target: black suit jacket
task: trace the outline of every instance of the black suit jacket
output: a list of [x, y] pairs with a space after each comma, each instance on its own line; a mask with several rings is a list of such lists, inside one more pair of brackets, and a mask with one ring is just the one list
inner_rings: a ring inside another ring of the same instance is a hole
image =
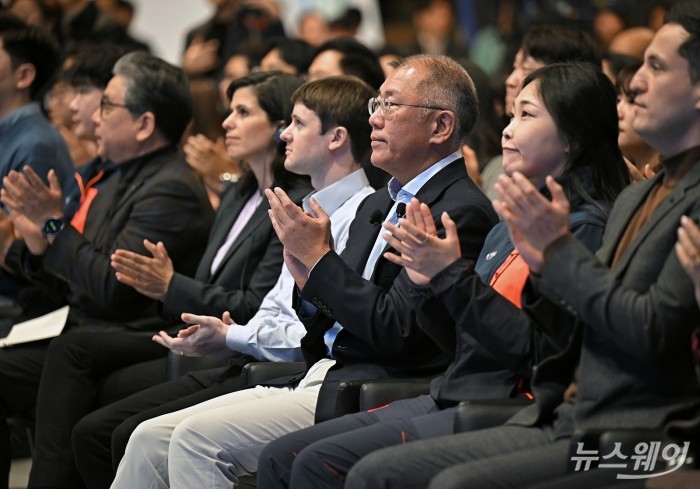
[[531, 305], [539, 321], [548, 320], [556, 326], [558, 314], [573, 314], [578, 321], [570, 345], [562, 354], [544, 361], [538, 368], [533, 384], [537, 405], [518, 414], [512, 421], [519, 423], [531, 423], [551, 420], [554, 408], [561, 403], [563, 392], [570, 381], [580, 355], [580, 366], [575, 411], [575, 427], [587, 429], [657, 427], [700, 406], [700, 393], [694, 371], [690, 343], [691, 332], [700, 319], [692, 284], [679, 263], [674, 250], [681, 215], [687, 215], [697, 220], [700, 216], [700, 149], [685, 155], [698, 161], [660, 205], [626, 250], [613, 270], [609, 268], [620, 240], [630, 220], [647, 198], [651, 189], [663, 176], [663, 171], [650, 181], [631, 185], [620, 195], [611, 213], [601, 247], [596, 257], [572, 239], [561, 239], [548, 249], [539, 289], [552, 302], [542, 299]]
[[[430, 375], [440, 372], [447, 365], [448, 359], [417, 325], [415, 310], [415, 301], [410, 292], [410, 281], [403, 269], [380, 256], [369, 281], [360, 277], [381, 227], [370, 217], [378, 210], [385, 216], [393, 204], [386, 189], [381, 189], [368, 197], [361, 205], [351, 225], [346, 248], [340, 256], [333, 252], [327, 253], [315, 266], [302, 292], [302, 297], [316, 305], [318, 310], [313, 317], [302, 319], [308, 331], [302, 342], [302, 349], [308, 364], [326, 356], [326, 347], [323, 341], [323, 334], [337, 321], [344, 327], [333, 344], [333, 353], [338, 363], [327, 375], [319, 400], [319, 410], [322, 403], [333, 403], [324, 397], [324, 391], [333, 389], [326, 386], [337, 381], [377, 378], [389, 376]], [[420, 201], [429, 205], [438, 226], [439, 234], [444, 236], [439, 217], [446, 210], [457, 224], [463, 255], [475, 261], [487, 234], [498, 219], [489, 201], [467, 176], [464, 161], [459, 159], [441, 170], [423, 186], [416, 196]]]
[[[143, 244], [144, 239], [164, 242], [176, 270], [192, 275], [204, 248], [214, 215], [203, 187], [180, 153], [173, 148], [165, 148], [140, 158], [125, 168], [120, 169], [120, 175], [106, 183], [91, 204], [82, 236], [70, 225], [59, 233], [43, 257], [40, 269], [30, 275], [36, 279], [47, 280], [46, 274], [61, 280], [52, 284], [58, 293], [65, 293], [67, 302], [72, 306], [71, 323], [89, 327], [150, 330], [163, 323], [157, 314], [156, 303], [116, 280], [110, 256], [118, 247], [149, 256]], [[23, 253], [13, 254], [11, 259], [22, 261], [17, 266], [30, 262], [26, 248]], [[59, 291], [60, 281], [66, 290]]]
[[[236, 239], [215, 272], [211, 275], [211, 264], [218, 250], [225, 241], [232, 227], [250, 196], [250, 192], [240, 192], [240, 185], [229, 189], [223, 197], [206, 249], [193, 278], [176, 273], [171, 282], [161, 311], [166, 316], [178, 321], [181, 312], [218, 316], [229, 310], [235, 322], [243, 325], [256, 313], [264, 297], [277, 281], [283, 265], [282, 245], [275, 233], [268, 215], [269, 205], [266, 198], [262, 201], [241, 233]], [[306, 184], [298, 182], [284, 188], [291, 200], [299, 204], [311, 188]]]

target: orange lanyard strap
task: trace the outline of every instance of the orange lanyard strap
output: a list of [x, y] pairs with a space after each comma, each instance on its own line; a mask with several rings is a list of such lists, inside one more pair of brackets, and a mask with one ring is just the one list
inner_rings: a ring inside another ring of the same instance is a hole
[[87, 185], [84, 184], [82, 176], [77, 172], [73, 173], [77, 183], [80, 190], [81, 198], [81, 203], [86, 197], [88, 192], [104, 175], [104, 171], [102, 168], [99, 172], [88, 181]]

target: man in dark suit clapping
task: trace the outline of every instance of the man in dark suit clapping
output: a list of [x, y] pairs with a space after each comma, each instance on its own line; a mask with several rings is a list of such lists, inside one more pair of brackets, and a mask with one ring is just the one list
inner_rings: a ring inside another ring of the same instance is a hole
[[[191, 116], [191, 104], [183, 71], [145, 53], [131, 53], [119, 59], [94, 116], [99, 156], [117, 165], [117, 175], [104, 185], [91, 203], [82, 234], [67, 221], [62, 209], [62, 192], [55, 172], [49, 172], [50, 187], [46, 187], [30, 168], [23, 173], [12, 172], [5, 178], [2, 200], [9, 210], [15, 229], [23, 238], [12, 243], [3, 261], [15, 273], [48, 288], [57, 301], [71, 306], [65, 337], [81, 331], [113, 331], [118, 338], [125, 331], [155, 332], [165, 324], [157, 313], [157, 303], [116, 280], [112, 271], [109, 257], [117, 247], [145, 253], [144, 240], [166, 243], [175, 267], [186, 274], [193, 274], [204, 248], [214, 216], [203, 187], [176, 148]], [[0, 415], [4, 418], [33, 408], [49, 342], [45, 340], [0, 350]], [[127, 356], [132, 362], [151, 357], [156, 349], [130, 350]], [[9, 454], [2, 453], [3, 461], [9, 463]], [[188, 240], [180, 239], [186, 231]], [[147, 379], [131, 379], [137, 383]]]

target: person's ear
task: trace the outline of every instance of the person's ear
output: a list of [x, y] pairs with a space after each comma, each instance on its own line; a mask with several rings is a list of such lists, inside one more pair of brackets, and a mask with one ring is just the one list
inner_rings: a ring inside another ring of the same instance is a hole
[[573, 141], [573, 142], [567, 140], [565, 148], [565, 154], [567, 158], [569, 158], [571, 154], [575, 154], [580, 151], [580, 146], [578, 142], [577, 141]]
[[342, 126], [338, 126], [331, 130], [331, 137], [329, 143], [329, 149], [332, 151], [337, 149], [343, 146], [349, 139], [349, 134], [346, 128]]
[[138, 121], [139, 126], [137, 131], [136, 136], [137, 141], [142, 142], [148, 140], [157, 130], [155, 116], [152, 112], [148, 111], [149, 112], [145, 112], [139, 116]]
[[33, 64], [29, 63], [23, 63], [18, 66], [14, 71], [15, 85], [16, 89], [21, 90], [29, 90], [36, 78], [36, 68]]
[[431, 142], [437, 144], [441, 144], [450, 140], [453, 136], [456, 130], [456, 126], [457, 122], [455, 116], [455, 114], [450, 111], [444, 110], [439, 112], [438, 116], [435, 118], [434, 122], [433, 131], [431, 137]]

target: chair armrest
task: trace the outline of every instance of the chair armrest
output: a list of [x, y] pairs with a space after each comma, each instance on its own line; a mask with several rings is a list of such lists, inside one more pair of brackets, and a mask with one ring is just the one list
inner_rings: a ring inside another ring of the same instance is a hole
[[533, 403], [533, 401], [526, 399], [502, 399], [500, 400], [476, 401], [462, 401], [458, 406], [455, 415], [455, 433], [471, 431], [498, 426], [504, 423], [519, 411]]
[[641, 442], [663, 441], [667, 441], [668, 437], [664, 433], [663, 429], [636, 429], [634, 430], [624, 429], [605, 430], [600, 436], [599, 443], [599, 448], [603, 451], [609, 448], [610, 452], [614, 447], [615, 443], [622, 443], [623, 447], [629, 447], [633, 450], [635, 445]]
[[265, 383], [274, 379], [282, 377], [298, 375], [302, 376], [307, 369], [305, 362], [251, 362], [244, 365], [241, 374], [241, 386], [252, 386]]
[[371, 409], [382, 406], [397, 400], [415, 397], [422, 395], [429, 394], [431, 378], [416, 378], [414, 379], [384, 379], [364, 383], [360, 388], [359, 397], [359, 407], [362, 412]]
[[[332, 417], [338, 417], [343, 415], [360, 411], [359, 397], [360, 398], [359, 392], [365, 381], [361, 380], [359, 381], [346, 381], [338, 383], [336, 394], [336, 410]], [[317, 424], [319, 421], [317, 418]]]
[[639, 429], [612, 429], [608, 430], [588, 429], [577, 429], [571, 437], [571, 441], [572, 451], [575, 451], [578, 443], [584, 443], [585, 449], [594, 449], [602, 451], [600, 452], [612, 451], [616, 443], [621, 443], [623, 447], [633, 449], [636, 444], [641, 442], [660, 441], [667, 441], [668, 439], [662, 428], [641, 428]]
[[391, 379], [370, 379], [341, 382], [338, 386], [336, 394], [336, 416], [361, 411], [365, 411], [401, 399], [413, 397], [429, 393], [430, 382], [433, 378], [393, 378]]
[[224, 367], [228, 365], [229, 359], [209, 355], [205, 355], [200, 357], [195, 357], [180, 355], [170, 351], [168, 355], [166, 366], [166, 380], [169, 381], [176, 379], [192, 371], [208, 369], [213, 368]]

